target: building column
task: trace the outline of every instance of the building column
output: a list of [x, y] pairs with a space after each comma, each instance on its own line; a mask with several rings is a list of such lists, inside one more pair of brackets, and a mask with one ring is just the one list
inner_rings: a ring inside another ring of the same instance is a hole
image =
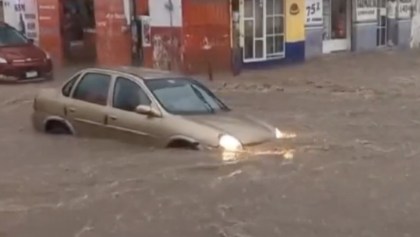
[[53, 60], [55, 66], [58, 67], [62, 66], [64, 61], [63, 46], [63, 42], [62, 35], [60, 30], [61, 22], [61, 7], [60, 0], [38, 0], [38, 6], [39, 28], [39, 43], [42, 48], [49, 52]]
[[127, 26], [124, 11], [123, 0], [95, 0], [94, 6], [95, 8], [96, 34], [96, 42], [97, 64], [107, 66], [131, 65], [131, 37], [130, 28]]
[[304, 61], [305, 57], [305, 19], [306, 7], [305, 0], [285, 0], [285, 37], [286, 38], [285, 45], [286, 60], [288, 61], [295, 62]]
[[378, 5], [367, 5], [362, 2], [358, 5], [358, 1], [354, 1], [352, 5], [352, 13], [353, 17], [352, 26], [352, 39], [351, 37], [353, 51], [369, 51], [377, 49], [377, 39], [378, 17]]
[[396, 33], [397, 43], [399, 48], [405, 49], [410, 47], [411, 35], [412, 17], [415, 4], [413, 4], [411, 0], [398, 0], [398, 4], [397, 17], [398, 15], [397, 24], [397, 28]]

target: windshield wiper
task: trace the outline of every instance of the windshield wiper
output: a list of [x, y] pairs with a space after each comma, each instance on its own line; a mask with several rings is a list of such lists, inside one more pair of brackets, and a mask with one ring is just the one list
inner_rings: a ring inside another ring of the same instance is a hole
[[215, 113], [215, 111], [208, 101], [204, 98], [204, 97], [200, 92], [200, 91], [196, 89], [193, 85], [190, 84], [190, 86], [194, 92], [198, 97], [204, 104], [208, 110], [209, 112], [214, 113]]

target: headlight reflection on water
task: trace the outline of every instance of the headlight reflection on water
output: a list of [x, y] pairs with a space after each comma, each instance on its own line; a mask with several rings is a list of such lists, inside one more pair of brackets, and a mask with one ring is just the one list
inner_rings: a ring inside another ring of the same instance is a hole
[[297, 135], [295, 133], [291, 133], [283, 132], [277, 128], [275, 130], [275, 137], [278, 139], [285, 139], [296, 138]]
[[289, 160], [293, 160], [295, 157], [295, 150], [291, 149], [285, 149], [281, 150], [276, 150], [256, 151], [246, 151], [240, 152], [224, 151], [222, 154], [222, 158], [223, 162], [231, 163], [246, 159], [250, 157], [257, 156], [278, 156], [284, 159]]

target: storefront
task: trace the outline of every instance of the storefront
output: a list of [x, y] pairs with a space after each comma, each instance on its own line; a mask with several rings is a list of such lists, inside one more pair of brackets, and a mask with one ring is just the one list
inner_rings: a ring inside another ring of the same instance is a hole
[[303, 16], [304, 6], [303, 1], [281, 0], [243, 0], [239, 12], [240, 18], [241, 32], [244, 37], [241, 37], [242, 55], [243, 64], [248, 64], [272, 61], [278, 61], [284, 59], [298, 59], [300, 54], [304, 54], [303, 51], [304, 34], [303, 29]]
[[307, 19], [306, 20], [306, 42], [305, 49], [307, 58], [322, 54], [340, 51], [369, 51], [384, 47], [391, 47], [406, 48], [410, 46], [411, 32], [412, 12], [413, 6], [416, 0], [306, 0]]
[[306, 0], [306, 31], [305, 46], [306, 58], [309, 58], [323, 54], [342, 51], [348, 51], [352, 49], [352, 40], [353, 36], [352, 25], [352, 0]]

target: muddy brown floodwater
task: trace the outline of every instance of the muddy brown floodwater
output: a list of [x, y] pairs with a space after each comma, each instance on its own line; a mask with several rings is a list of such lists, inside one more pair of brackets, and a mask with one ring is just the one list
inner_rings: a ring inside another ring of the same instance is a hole
[[[114, 141], [47, 136], [33, 131], [29, 121], [33, 94], [40, 88], [59, 84], [62, 80], [45, 84], [0, 86], [0, 237], [43, 237], [47, 236], [76, 237], [154, 236], [241, 237], [283, 236], [292, 237], [333, 237], [350, 236], [365, 237], [376, 236], [387, 237], [420, 235], [420, 145], [420, 56], [419, 52], [403, 53], [385, 51], [380, 53], [357, 55], [334, 55], [295, 66], [246, 72], [237, 79], [218, 74], [219, 81], [208, 84], [234, 109], [261, 117], [282, 129], [297, 134], [295, 139], [281, 142], [278, 147], [295, 151], [293, 157], [267, 154], [251, 155], [238, 162], [223, 162], [221, 154], [214, 152], [201, 152], [147, 149]], [[68, 69], [56, 73], [63, 79], [74, 70]]]

